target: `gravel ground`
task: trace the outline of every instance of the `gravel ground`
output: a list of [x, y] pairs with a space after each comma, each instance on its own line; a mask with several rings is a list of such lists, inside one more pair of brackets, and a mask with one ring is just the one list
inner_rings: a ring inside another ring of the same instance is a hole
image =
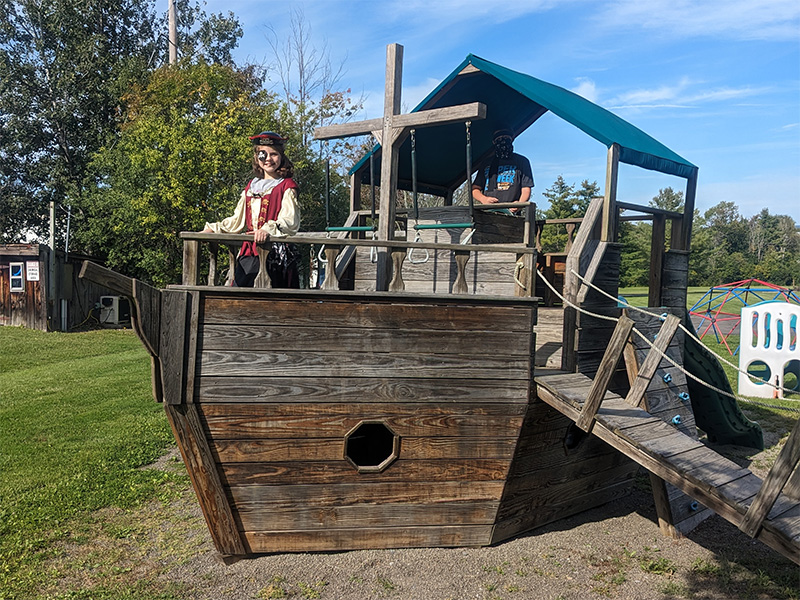
[[[47, 569], [54, 575], [47, 590], [40, 590], [40, 598], [93, 598], [89, 590], [139, 587], [139, 597], [160, 598], [165, 591], [185, 600], [247, 600], [277, 598], [339, 600], [391, 599], [414, 600], [537, 600], [589, 599], [660, 600], [671, 598], [714, 600], [748, 599], [761, 600], [785, 599], [800, 600], [800, 568], [760, 542], [751, 540], [722, 518], [713, 515], [687, 536], [677, 540], [665, 538], [659, 532], [647, 476], [642, 474], [625, 498], [556, 522], [496, 546], [483, 548], [370, 550], [331, 553], [263, 555], [226, 564], [215, 551], [193, 491], [185, 488], [172, 502], [155, 501], [137, 510], [105, 509], [96, 513], [90, 530], [69, 535]], [[170, 469], [184, 469], [176, 450], [151, 467]], [[755, 455], [750, 468], [763, 477], [758, 465], [768, 463]]]
[[224, 565], [207, 539], [196, 556], [184, 564], [171, 567], [162, 577], [187, 586], [186, 599], [321, 598], [360, 600], [368, 598], [436, 599], [555, 599], [616, 598], [638, 600], [677, 598], [729, 599], [736, 598], [800, 598], [800, 572], [795, 565], [757, 541], [752, 541], [718, 516], [709, 518], [687, 537], [677, 540], [660, 537], [651, 500], [645, 489], [635, 489], [623, 500], [562, 520], [514, 540], [487, 548], [373, 550], [336, 553], [267, 555]]
[[[314, 598], [344, 600], [391, 598], [414, 600], [527, 599], [563, 600], [593, 598], [641, 599], [692, 598], [710, 600], [800, 598], [800, 568], [758, 541], [752, 540], [715, 514], [686, 537], [676, 540], [660, 536], [647, 477], [642, 475], [625, 498], [557, 522], [520, 537], [492, 547], [483, 548], [370, 550], [333, 553], [263, 555], [226, 564], [215, 551], [192, 492], [171, 506], [172, 515], [181, 514], [184, 519], [165, 517], [165, 527], [178, 536], [177, 545], [192, 549], [188, 557], [163, 565], [158, 580], [178, 584], [186, 600], [214, 599], [249, 600], [256, 598]], [[160, 563], [164, 557], [152, 556]]]

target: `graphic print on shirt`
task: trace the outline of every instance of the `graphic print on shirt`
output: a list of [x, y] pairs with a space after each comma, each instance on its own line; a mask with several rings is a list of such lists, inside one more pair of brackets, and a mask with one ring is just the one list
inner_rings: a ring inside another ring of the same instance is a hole
[[[499, 165], [497, 171], [497, 178], [496, 183], [498, 191], [505, 191], [509, 189], [514, 182], [516, 169], [515, 165]], [[485, 169], [485, 177], [484, 192], [488, 191], [490, 175], [490, 168], [488, 165]]]

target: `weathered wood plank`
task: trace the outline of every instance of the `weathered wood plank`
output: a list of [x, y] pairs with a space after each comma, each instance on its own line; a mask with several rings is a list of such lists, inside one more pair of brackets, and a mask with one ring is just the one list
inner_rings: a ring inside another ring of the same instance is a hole
[[528, 403], [530, 382], [522, 379], [482, 379], [460, 380], [433, 378], [397, 378], [379, 377], [369, 378], [347, 377], [337, 378], [315, 377], [245, 377], [199, 377], [196, 401], [214, 403], [238, 403], [255, 402], [284, 403], [295, 402], [306, 403], [319, 401], [361, 403], [391, 402], [444, 404], [453, 403]]
[[751, 537], [755, 537], [765, 518], [772, 508], [781, 491], [786, 484], [794, 470], [800, 462], [800, 418], [795, 424], [786, 442], [757, 495], [755, 500], [748, 510], [740, 526], [741, 530]]
[[[439, 282], [454, 281], [458, 273], [457, 256], [463, 252], [468, 262], [465, 267], [465, 272], [470, 285], [477, 281], [488, 282], [513, 282], [513, 278], [516, 260], [516, 256], [512, 254], [487, 255], [472, 253], [469, 245], [464, 245], [462, 251], [430, 251], [426, 262], [405, 262], [403, 266], [403, 281], [407, 284], [412, 281]], [[368, 252], [365, 248], [362, 256], [357, 253], [356, 280], [368, 280], [375, 274], [376, 266], [368, 260]], [[426, 256], [417, 249], [413, 256], [414, 260], [422, 260]]]
[[245, 553], [245, 547], [239, 533], [212, 454], [207, 444], [203, 428], [194, 405], [175, 405], [165, 404], [166, 414], [176, 439], [203, 513], [216, 548], [222, 554], [240, 555]]
[[[468, 276], [468, 294], [482, 295], [498, 297], [514, 297], [514, 290], [518, 285], [511, 279], [501, 282], [476, 281]], [[453, 294], [453, 282], [445, 278], [431, 281], [421, 280], [404, 281], [405, 292], [419, 294], [437, 294], [446, 295]], [[367, 280], [356, 280], [354, 289], [365, 292], [374, 291], [374, 282]]]
[[170, 404], [182, 404], [186, 402], [186, 388], [187, 374], [186, 370], [187, 338], [187, 319], [190, 306], [190, 298], [188, 292], [171, 290], [163, 290], [162, 295], [162, 313], [161, 336], [159, 354], [161, 364], [163, 393], [165, 401]]
[[546, 502], [539, 506], [520, 511], [511, 517], [501, 520], [495, 525], [492, 543], [497, 543], [534, 529], [624, 497], [629, 494], [633, 476], [629, 468], [626, 473], [623, 469], [619, 481], [609, 481], [605, 487], [592, 490], [584, 494], [570, 494], [557, 495], [552, 502]]
[[427, 547], [465, 547], [487, 545], [491, 539], [492, 525], [464, 525], [459, 526], [368, 528], [354, 529], [330, 529], [323, 531], [259, 532], [243, 532], [249, 553], [324, 551], [340, 551], [355, 548], [376, 549]]
[[510, 460], [468, 458], [464, 459], [437, 460], [406, 460], [402, 457], [380, 473], [360, 472], [351, 464], [342, 458], [337, 461], [322, 461], [250, 463], [225, 463], [219, 466], [226, 482], [231, 486], [258, 485], [319, 484], [355, 483], [372, 481], [391, 482], [406, 482], [411, 485], [420, 482], [461, 481], [498, 481], [505, 480]]
[[498, 520], [509, 518], [519, 513], [538, 509], [549, 504], [557, 504], [572, 497], [591, 493], [623, 480], [630, 481], [639, 469], [635, 464], [617, 452], [616, 456], [606, 455], [595, 471], [588, 470], [585, 464], [575, 463], [571, 477], [558, 477], [551, 473], [544, 471], [530, 475], [515, 481], [513, 486], [506, 486], [498, 515]]
[[318, 507], [330, 507], [356, 505], [362, 505], [367, 498], [370, 504], [388, 504], [423, 503], [431, 505], [441, 502], [478, 502], [498, 500], [503, 492], [504, 482], [492, 480], [485, 481], [459, 481], [419, 482], [412, 486], [405, 482], [364, 481], [357, 483], [346, 483], [311, 485], [307, 484], [292, 484], [280, 486], [232, 486], [227, 490], [236, 506], [251, 511], [277, 509], [288, 509], [309, 502]]
[[426, 330], [493, 331], [532, 331], [534, 306], [491, 306], [465, 303], [433, 306], [406, 302], [402, 299], [395, 299], [392, 304], [366, 301], [360, 302], [331, 299], [322, 304], [312, 296], [308, 301], [253, 298], [239, 298], [207, 296], [204, 307], [206, 324], [261, 325], [266, 321], [277, 324], [288, 323], [298, 327], [339, 327], [393, 329], [401, 331], [407, 328]]
[[[759, 486], [760, 480], [744, 469], [739, 473], [734, 462], [726, 477], [732, 481], [719, 485], [712, 485], [705, 481], [704, 466], [697, 467], [687, 472], [673, 467], [669, 460], [661, 457], [656, 447], [645, 451], [635, 443], [624, 439], [605, 427], [602, 416], [598, 414], [597, 423], [593, 430], [594, 434], [630, 457], [650, 471], [700, 502], [727, 520], [738, 525], [743, 518], [744, 506], [736, 499], [751, 497]], [[797, 547], [791, 540], [794, 533], [780, 530], [768, 520], [763, 522], [758, 538], [774, 549], [800, 564]], [[562, 403], [557, 395], [544, 386], [539, 386], [539, 397], [554, 405], [574, 419], [578, 417], [578, 411], [569, 404]], [[719, 465], [714, 465], [708, 472], [719, 473]], [[697, 443], [682, 434], [675, 434], [690, 442]], [[668, 453], [676, 454], [674, 448], [666, 448]]]
[[238, 522], [243, 531], [281, 531], [302, 530], [307, 531], [349, 528], [429, 526], [474, 525], [491, 525], [497, 512], [498, 500], [480, 502], [443, 502], [432, 504], [420, 504], [408, 503], [387, 505], [363, 503], [359, 505], [338, 506], [332, 507], [298, 506], [287, 508], [275, 508], [268, 505], [252, 509], [246, 506], [240, 507], [238, 511]]
[[671, 342], [681, 320], [673, 315], [667, 315], [655, 342], [641, 365], [625, 401], [634, 406], [644, 406], [644, 396], [657, 369], [663, 360], [661, 354], [665, 352]]
[[182, 281], [183, 285], [197, 285], [198, 280], [199, 262], [199, 242], [195, 240], [184, 240], [182, 274]]
[[483, 331], [479, 333], [459, 331], [434, 331], [414, 329], [400, 331], [388, 329], [362, 329], [335, 327], [295, 327], [287, 325], [205, 325], [202, 330], [202, 350], [239, 350], [245, 347], [250, 351], [283, 350], [322, 352], [378, 352], [382, 353], [403, 352], [470, 355], [478, 357], [488, 354], [519, 355], [526, 356], [529, 352], [530, 332], [509, 332]]
[[625, 344], [633, 326], [633, 321], [623, 315], [619, 320], [611, 340], [601, 362], [598, 373], [592, 382], [592, 386], [587, 396], [579, 418], [576, 422], [577, 426], [584, 431], [589, 432], [598, 409], [608, 389], [609, 383], [624, 350]]
[[361, 352], [330, 352], [326, 353], [289, 351], [271, 352], [228, 351], [204, 351], [200, 354], [199, 371], [202, 376], [291, 376], [346, 377], [356, 373], [363, 377], [383, 377], [387, 372], [399, 377], [436, 377], [446, 379], [497, 379], [505, 377], [515, 379], [530, 372], [531, 358], [492, 356], [483, 356], [478, 364], [472, 356], [425, 354], [396, 354]]
[[380, 419], [398, 435], [421, 437], [447, 435], [455, 436], [510, 437], [517, 435], [525, 409], [524, 405], [460, 405], [448, 408], [424, 405], [398, 405], [342, 404], [330, 405], [316, 404], [312, 407], [296, 404], [263, 406], [246, 404], [229, 405], [198, 404], [201, 414], [210, 436], [220, 439], [298, 438], [319, 438], [343, 436], [361, 421]]
[[[344, 455], [344, 437], [333, 438], [295, 439], [288, 438], [253, 440], [211, 440], [210, 444], [217, 461], [223, 463], [249, 462], [324, 461], [332, 461], [341, 460]], [[518, 438], [454, 437], [405, 437], [401, 441], [401, 453], [403, 458], [408, 460], [425, 459], [511, 459]]]
[[186, 359], [185, 400], [188, 403], [194, 402], [197, 361], [197, 352], [199, 340], [199, 327], [201, 316], [199, 296], [199, 292], [189, 292], [189, 305], [186, 335], [187, 337]]
[[565, 484], [578, 479], [592, 480], [604, 471], [623, 464], [631, 465], [630, 460], [609, 446], [596, 440], [590, 442], [583, 440], [587, 447], [565, 452], [563, 444], [556, 445], [540, 450], [539, 454], [515, 458], [506, 491], [509, 499], [516, 495], [536, 494], [539, 488]]

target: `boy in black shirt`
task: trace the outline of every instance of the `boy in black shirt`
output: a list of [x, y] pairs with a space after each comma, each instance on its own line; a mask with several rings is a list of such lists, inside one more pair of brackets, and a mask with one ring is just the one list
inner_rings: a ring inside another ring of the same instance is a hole
[[[482, 169], [478, 171], [472, 186], [472, 193], [475, 200], [483, 204], [519, 202], [525, 202], [529, 201], [534, 183], [530, 164], [527, 158], [513, 152], [513, 136], [511, 131], [507, 129], [500, 129], [493, 134], [493, 143], [495, 150], [495, 154], [491, 161]], [[511, 209], [515, 214], [520, 209]]]

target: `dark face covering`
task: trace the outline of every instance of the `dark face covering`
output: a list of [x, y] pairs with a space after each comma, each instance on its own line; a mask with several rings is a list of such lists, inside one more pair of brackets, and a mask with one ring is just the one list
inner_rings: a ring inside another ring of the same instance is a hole
[[502, 159], [509, 159], [513, 151], [513, 143], [510, 136], [501, 136], [493, 141], [496, 157]]

